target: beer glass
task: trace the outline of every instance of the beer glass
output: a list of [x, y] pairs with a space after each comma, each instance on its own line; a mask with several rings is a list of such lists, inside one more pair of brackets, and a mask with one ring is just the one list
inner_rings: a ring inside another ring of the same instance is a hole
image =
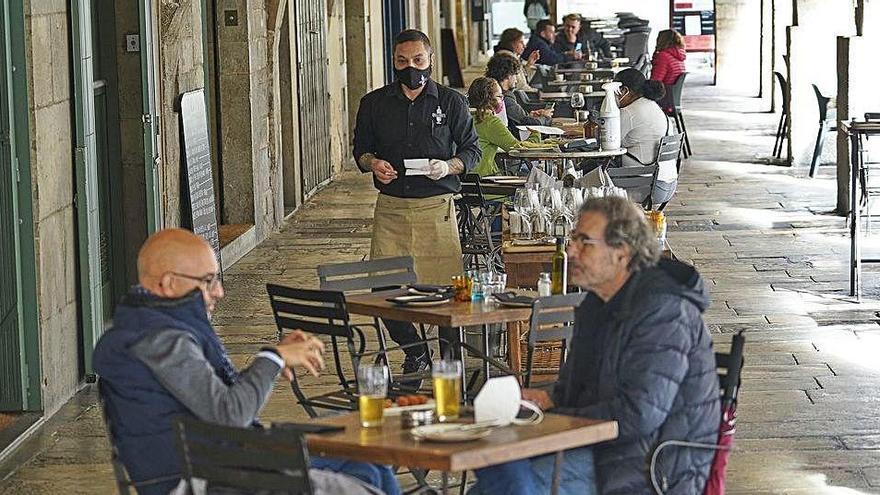
[[387, 391], [388, 381], [388, 370], [384, 365], [374, 364], [361, 364], [358, 369], [357, 375], [359, 399], [359, 408], [362, 427], [382, 426], [384, 414], [384, 403]]
[[440, 422], [458, 418], [461, 395], [461, 375], [462, 365], [461, 361], [453, 360], [441, 360], [433, 363], [432, 372], [434, 396], [436, 404], [436, 412]]

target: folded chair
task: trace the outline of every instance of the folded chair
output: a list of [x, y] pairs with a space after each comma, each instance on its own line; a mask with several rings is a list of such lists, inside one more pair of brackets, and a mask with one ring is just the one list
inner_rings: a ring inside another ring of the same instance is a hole
[[307, 495], [313, 493], [308, 474], [309, 456], [302, 433], [288, 428], [254, 429], [236, 428], [211, 424], [188, 417], [179, 417], [174, 422], [178, 440], [178, 449], [183, 460], [183, 478], [189, 483], [191, 493], [200, 493], [193, 487], [206, 485], [205, 489], [212, 492], [218, 489], [238, 489], [245, 493], [261, 493]]
[[738, 394], [741, 384], [741, 372], [744, 362], [744, 348], [745, 338], [741, 330], [733, 338], [729, 353], [715, 353], [719, 378], [721, 402], [721, 414], [718, 438], [716, 444], [707, 444], [674, 440], [670, 440], [663, 442], [656, 447], [652, 455], [650, 465], [650, 476], [654, 490], [659, 495], [663, 495], [668, 488], [666, 479], [657, 479], [656, 465], [661, 452], [668, 447], [690, 448], [714, 450], [715, 454], [703, 495], [723, 495], [726, 476], [726, 469], [735, 433], [736, 413]]
[[486, 200], [482, 192], [479, 174], [466, 174], [462, 180], [460, 195], [455, 201], [460, 239], [464, 265], [465, 269], [472, 270], [482, 269], [496, 271], [503, 271], [503, 263], [501, 257], [501, 251], [500, 232], [492, 232], [493, 219], [500, 214], [500, 207], [491, 205]]

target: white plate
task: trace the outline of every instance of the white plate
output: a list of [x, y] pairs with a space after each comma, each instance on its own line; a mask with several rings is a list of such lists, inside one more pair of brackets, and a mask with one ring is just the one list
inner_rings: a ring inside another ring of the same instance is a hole
[[410, 411], [427, 410], [435, 408], [435, 402], [433, 399], [429, 399], [425, 404], [420, 404], [408, 406], [395, 406], [389, 407], [384, 409], [384, 416], [396, 416], [400, 415], [403, 411]]
[[436, 424], [416, 427], [410, 430], [411, 435], [418, 440], [422, 440], [440, 442], [464, 442], [476, 440], [484, 438], [491, 433], [491, 428], [468, 429], [464, 430], [461, 428], [468, 425], [462, 424]]

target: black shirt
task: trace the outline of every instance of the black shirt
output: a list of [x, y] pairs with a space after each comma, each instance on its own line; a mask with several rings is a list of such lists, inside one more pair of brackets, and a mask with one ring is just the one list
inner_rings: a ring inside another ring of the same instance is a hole
[[404, 198], [420, 198], [459, 192], [460, 182], [457, 176], [451, 175], [435, 181], [425, 176], [407, 176], [403, 160], [414, 158], [448, 160], [455, 157], [462, 161], [466, 170], [470, 170], [479, 162], [481, 155], [478, 145], [478, 139], [465, 97], [453, 90], [429, 80], [417, 98], [411, 102], [403, 93], [397, 81], [366, 94], [361, 100], [357, 115], [354, 137], [354, 155], [359, 167], [365, 172], [358, 160], [364, 153], [371, 153], [377, 157], [390, 163], [397, 172], [398, 177], [388, 184], [383, 184], [374, 178], [374, 184], [382, 194]]

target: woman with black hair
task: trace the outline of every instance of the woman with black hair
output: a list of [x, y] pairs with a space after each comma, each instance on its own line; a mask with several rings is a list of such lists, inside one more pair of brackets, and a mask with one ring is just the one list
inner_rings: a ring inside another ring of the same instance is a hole
[[[664, 85], [658, 81], [648, 80], [640, 71], [631, 68], [620, 71], [613, 80], [622, 84], [616, 96], [621, 115], [621, 146], [627, 149], [627, 153], [622, 159], [623, 166], [641, 166], [653, 163], [657, 159], [660, 139], [668, 134], [670, 129], [668, 118], [657, 103], [665, 94]], [[675, 160], [660, 162], [656, 181], [652, 194], [652, 204], [661, 204], [670, 200], [676, 190], [678, 173]]]

